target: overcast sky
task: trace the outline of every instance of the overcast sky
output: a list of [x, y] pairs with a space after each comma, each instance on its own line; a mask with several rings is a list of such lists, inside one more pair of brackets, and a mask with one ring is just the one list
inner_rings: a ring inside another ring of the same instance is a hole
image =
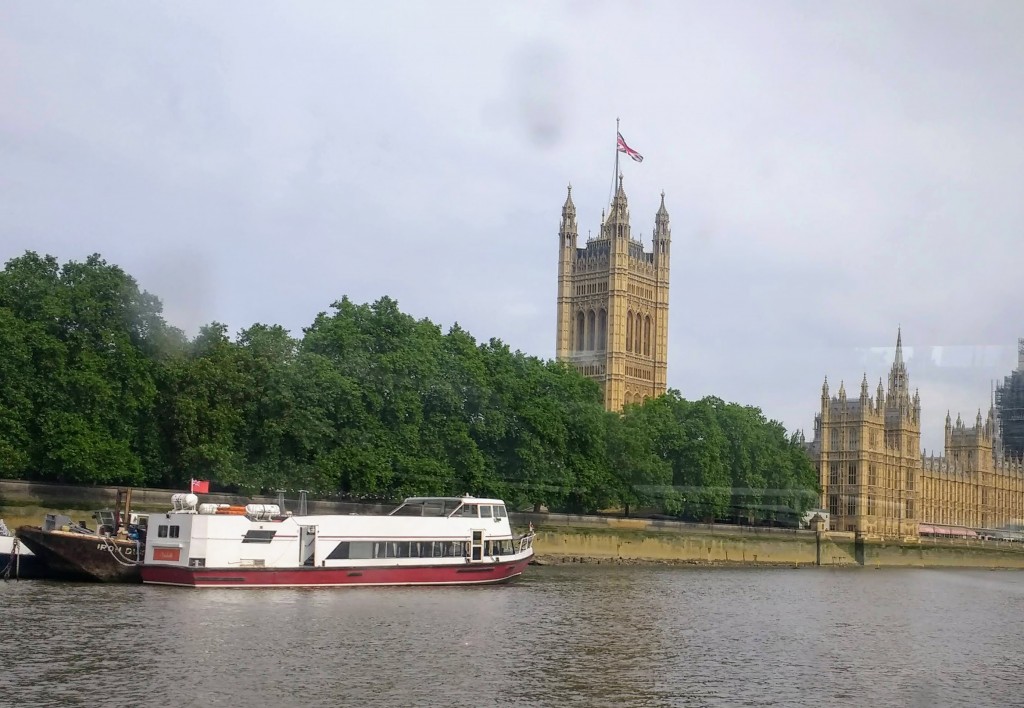
[[1024, 198], [1024, 2], [577, 2], [69, 3], [11, 0], [0, 5], [0, 256], [4, 261], [32, 249], [72, 261], [97, 251], [163, 299], [167, 319], [190, 334], [214, 319], [235, 331], [257, 322], [282, 324], [296, 334], [343, 294], [360, 303], [392, 295], [406, 312], [447, 326], [456, 321], [482, 341], [493, 336], [540, 358], [554, 356], [558, 221], [567, 183], [572, 182], [581, 233], [597, 232], [613, 174], [615, 117], [644, 163], [622, 163], [634, 232], [648, 247], [661, 189], [673, 224], [668, 384], [690, 399], [710, 394], [761, 407], [768, 416], [810, 433], [824, 375], [855, 395], [866, 371], [872, 392], [890, 365], [898, 325], [903, 327], [911, 384], [921, 389], [925, 447], [939, 447], [947, 408], [973, 421], [979, 407], [988, 408], [991, 382], [1014, 369], [1022, 308]]

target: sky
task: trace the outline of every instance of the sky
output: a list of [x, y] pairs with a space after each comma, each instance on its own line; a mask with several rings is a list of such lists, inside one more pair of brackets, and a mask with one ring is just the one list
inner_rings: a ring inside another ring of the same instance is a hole
[[98, 252], [163, 300], [167, 321], [193, 335], [203, 323], [224, 322], [233, 333], [258, 322], [284, 325], [295, 335], [344, 295], [360, 303], [390, 295], [404, 311], [543, 358], [554, 357], [558, 226], [567, 183], [572, 183], [581, 234], [598, 231], [614, 175], [615, 122], [645, 161], [621, 163], [634, 234], [649, 246], [660, 191], [671, 216], [672, 240], [668, 381], [688, 399], [709, 395], [761, 407], [767, 416], [810, 435], [823, 379], [855, 396], [866, 372], [872, 393], [889, 366], [900, 326], [912, 386], [921, 389], [923, 447], [940, 448], [947, 409], [969, 421], [990, 403], [991, 385], [1015, 368], [1022, 321], [1024, 134], [1024, 5], [1014, 0], [834, 2], [385, 2], [58, 3], [41, 0], [11, 0], [0, 5], [0, 254], [4, 262], [31, 249], [68, 262]]

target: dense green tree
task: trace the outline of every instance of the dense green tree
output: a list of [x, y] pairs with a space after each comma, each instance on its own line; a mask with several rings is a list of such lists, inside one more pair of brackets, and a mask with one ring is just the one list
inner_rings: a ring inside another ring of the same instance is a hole
[[360, 499], [393, 500], [402, 496], [470, 493], [505, 498], [511, 505], [582, 513], [611, 508], [652, 508], [688, 519], [778, 520], [815, 503], [817, 475], [800, 445], [757, 409], [710, 398], [687, 402], [675, 390], [618, 414], [604, 411], [599, 386], [567, 365], [528, 356], [495, 339], [480, 344], [456, 324], [445, 333], [431, 321], [413, 319], [389, 298], [358, 305], [344, 298], [316, 317], [298, 340], [278, 325], [255, 324], [231, 337], [222, 323], [207, 324], [191, 341], [163, 321], [159, 299], [139, 289], [133, 278], [96, 256], [65, 264], [30, 252], [7, 263], [0, 280], [0, 475], [71, 482], [151, 484], [183, 488], [190, 478], [210, 479], [215, 486], [248, 492], [302, 489]]

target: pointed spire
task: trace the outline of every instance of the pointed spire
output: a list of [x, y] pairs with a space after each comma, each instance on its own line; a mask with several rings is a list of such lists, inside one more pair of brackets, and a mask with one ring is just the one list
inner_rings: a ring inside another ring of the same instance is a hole
[[610, 220], [619, 220], [623, 222], [628, 222], [628, 201], [623, 186], [623, 173], [618, 174], [618, 184], [611, 206], [608, 216]]
[[824, 381], [822, 388], [822, 397], [826, 399], [829, 395], [829, 388], [828, 383], [827, 376], [825, 376]]
[[657, 212], [657, 216], [663, 216], [668, 217], [668, 213], [665, 204], [665, 193], [663, 189], [660, 194], [661, 199], [659, 208]]
[[563, 211], [570, 210], [575, 214], [575, 206], [573, 202], [571, 194], [572, 190], [572, 186], [570, 182], [567, 186], [567, 197], [563, 206]]
[[575, 236], [577, 234], [576, 209], [571, 196], [572, 187], [569, 183], [567, 190], [567, 197], [562, 208], [562, 215], [560, 231], [562, 235], [571, 235]]
[[656, 214], [655, 220], [654, 239], [668, 240], [670, 238], [669, 223], [669, 215], [665, 206], [664, 198], [665, 194], [663, 190], [661, 193], [661, 202]]
[[861, 396], [862, 400], [866, 401], [869, 396], [868, 389], [868, 384], [865, 371], [863, 375], [861, 386]]
[[981, 410], [979, 407], [978, 410], [976, 418], [976, 425], [979, 429], [982, 425], [982, 419]]
[[841, 380], [840, 386], [838, 394], [840, 399], [843, 400], [846, 398], [846, 394], [843, 380]]
[[898, 328], [898, 332], [895, 356], [889, 376], [888, 404], [890, 408], [905, 408], [910, 405], [909, 386], [907, 371], [903, 358], [901, 328]]

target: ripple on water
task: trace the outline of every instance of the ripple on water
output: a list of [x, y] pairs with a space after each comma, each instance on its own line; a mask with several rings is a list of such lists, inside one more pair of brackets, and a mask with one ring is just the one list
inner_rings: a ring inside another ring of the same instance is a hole
[[186, 706], [289, 705], [436, 705], [665, 706], [834, 704], [847, 705], [1004, 705], [1024, 702], [1018, 671], [1019, 619], [1024, 608], [1024, 574], [1009, 572], [893, 570], [869, 571], [572, 566], [533, 567], [520, 582], [500, 587], [452, 588], [201, 590], [129, 586], [12, 582], [0, 586], [3, 599], [1, 651], [7, 687], [0, 691], [0, 705], [169, 705]]

